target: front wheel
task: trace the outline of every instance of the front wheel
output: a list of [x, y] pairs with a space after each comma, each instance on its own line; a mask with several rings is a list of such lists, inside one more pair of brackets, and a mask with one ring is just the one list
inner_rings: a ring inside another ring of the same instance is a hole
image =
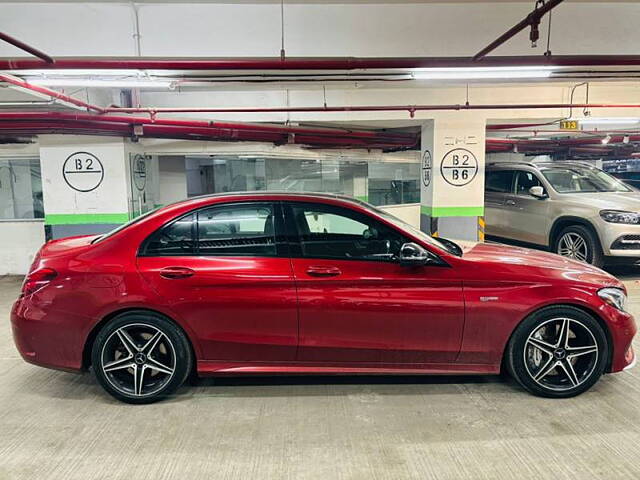
[[555, 253], [568, 258], [591, 264], [598, 267], [602, 267], [604, 263], [604, 256], [597, 235], [588, 228], [582, 225], [572, 225], [563, 229], [558, 235], [554, 245], [554, 249]]
[[151, 403], [166, 397], [181, 386], [191, 370], [193, 361], [188, 341], [185, 335], [174, 323], [162, 316], [151, 312], [138, 311], [125, 313], [115, 317], [104, 326], [95, 339], [92, 351], [92, 363], [97, 379], [105, 390], [119, 400], [129, 403]]
[[536, 395], [555, 398], [565, 398], [578, 395], [592, 387], [604, 372], [608, 357], [608, 346], [606, 336], [600, 324], [590, 315], [574, 307], [548, 307], [533, 314], [524, 320], [515, 330], [506, 351], [506, 364], [511, 375], [526, 389]]

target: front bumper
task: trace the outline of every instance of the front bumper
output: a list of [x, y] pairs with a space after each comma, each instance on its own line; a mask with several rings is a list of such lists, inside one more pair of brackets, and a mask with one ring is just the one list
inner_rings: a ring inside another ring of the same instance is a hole
[[606, 317], [611, 339], [611, 360], [609, 372], [618, 372], [631, 367], [635, 361], [636, 357], [632, 347], [632, 340], [637, 332], [637, 328], [635, 320], [633, 316], [626, 312], [622, 312], [608, 305], [604, 305], [601, 310], [601, 314]]
[[605, 256], [616, 257], [631, 257], [640, 258], [640, 225], [618, 224], [609, 223], [601, 221], [597, 227], [599, 232], [602, 249]]

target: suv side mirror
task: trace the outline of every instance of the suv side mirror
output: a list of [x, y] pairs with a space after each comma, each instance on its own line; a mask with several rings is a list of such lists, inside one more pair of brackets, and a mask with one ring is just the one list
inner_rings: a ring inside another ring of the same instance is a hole
[[543, 187], [541, 186], [532, 186], [529, 190], [529, 194], [534, 197], [539, 199], [543, 199], [548, 197], [548, 196], [545, 192]]
[[405, 266], [423, 266], [432, 261], [432, 257], [428, 251], [416, 243], [410, 242], [402, 245], [399, 257], [400, 265]]

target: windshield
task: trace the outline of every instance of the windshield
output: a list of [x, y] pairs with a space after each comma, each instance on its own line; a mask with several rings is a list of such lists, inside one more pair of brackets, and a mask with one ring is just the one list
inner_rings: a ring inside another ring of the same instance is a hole
[[158, 210], [163, 207], [158, 207], [134, 218], [128, 222], [96, 238], [91, 242], [92, 244], [100, 242], [108, 238], [122, 230], [123, 230], [133, 224], [134, 224], [150, 215]]
[[558, 193], [617, 192], [628, 192], [632, 191], [629, 187], [619, 180], [604, 172], [595, 168], [576, 166], [567, 166], [565, 167], [554, 167], [542, 170], [544, 176]]
[[462, 249], [455, 243], [449, 240], [435, 238], [416, 228], [391, 214], [364, 202], [360, 202], [368, 208], [391, 223], [404, 230], [408, 231], [413, 235], [423, 240], [429, 244], [457, 256], [462, 256]]

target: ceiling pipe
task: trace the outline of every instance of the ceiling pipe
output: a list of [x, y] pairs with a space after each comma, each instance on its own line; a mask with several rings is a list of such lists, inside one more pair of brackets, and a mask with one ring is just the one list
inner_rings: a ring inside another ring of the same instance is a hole
[[[28, 70], [107, 69], [174, 70], [232, 70], [348, 70], [371, 69], [403, 69], [407, 70], [431, 68], [470, 68], [480, 66], [472, 57], [290, 57], [283, 59], [271, 57], [249, 58], [179, 58], [133, 57], [116, 58], [112, 57], [57, 57], [54, 63], [27, 58], [0, 58], [0, 70]], [[482, 67], [555, 66], [559, 67], [600, 66], [640, 66], [640, 55], [559, 55], [549, 56], [532, 55], [528, 56], [494, 56], [483, 58], [481, 63]]]
[[48, 64], [54, 64], [54, 59], [45, 53], [15, 38], [5, 33], [0, 32], [0, 39], [26, 52], [39, 58]]
[[483, 59], [486, 55], [505, 43], [521, 31], [530, 26], [531, 28], [530, 39], [533, 44], [539, 39], [539, 31], [538, 27], [543, 16], [559, 5], [564, 0], [548, 0], [538, 8], [538, 2], [536, 2], [536, 8], [521, 21], [477, 53], [472, 60], [476, 62]]
[[34, 85], [20, 78], [4, 73], [0, 73], [0, 81], [50, 97], [80, 107], [85, 108], [90, 111], [95, 111], [100, 113], [104, 113], [104, 109], [100, 107], [69, 96], [42, 86]]

